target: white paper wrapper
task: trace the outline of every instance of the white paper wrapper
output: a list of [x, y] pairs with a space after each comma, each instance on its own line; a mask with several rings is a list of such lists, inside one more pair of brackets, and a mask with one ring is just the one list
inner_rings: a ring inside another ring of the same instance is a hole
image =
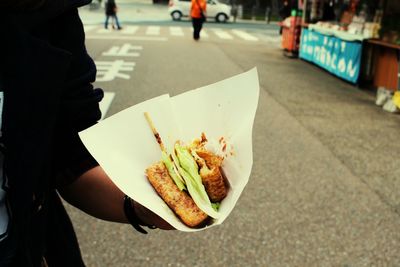
[[[252, 147], [252, 129], [259, 98], [259, 82], [256, 68], [249, 71], [222, 81], [172, 97], [164, 95], [146, 101], [126, 109], [102, 121], [90, 128], [80, 133], [80, 137], [89, 151], [99, 163], [112, 180], [122, 191], [133, 199], [157, 214], [177, 229], [183, 231], [199, 231], [208, 227], [221, 224], [227, 217], [233, 209], [249, 179], [253, 162]], [[157, 194], [148, 181], [144, 174], [145, 169], [152, 164], [161, 160], [161, 151], [144, 116], [144, 112], [148, 112], [165, 145], [169, 152], [177, 140], [188, 142], [200, 137], [203, 131], [207, 137], [211, 149], [226, 157], [222, 167], [230, 185], [227, 197], [222, 201], [219, 212], [221, 217], [207, 227], [199, 229], [193, 229], [186, 226], [180, 221]]]

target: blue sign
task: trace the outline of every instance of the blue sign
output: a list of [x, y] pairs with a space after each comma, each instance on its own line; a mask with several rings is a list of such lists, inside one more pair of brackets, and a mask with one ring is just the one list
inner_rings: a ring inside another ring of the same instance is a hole
[[303, 29], [302, 33], [299, 56], [301, 58], [314, 63], [334, 74], [350, 82], [356, 83], [358, 79], [360, 70], [362, 46], [360, 42], [356, 41], [346, 41], [333, 36], [324, 35], [317, 32], [306, 29]]

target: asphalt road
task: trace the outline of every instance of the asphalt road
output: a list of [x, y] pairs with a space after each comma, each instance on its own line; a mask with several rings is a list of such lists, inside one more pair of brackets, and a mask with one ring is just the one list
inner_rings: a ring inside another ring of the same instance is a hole
[[[189, 25], [182, 23], [175, 25], [151, 22], [152, 31], [145, 22], [125, 24], [136, 28], [124, 28], [128, 33], [113, 31], [101, 32], [101, 26], [87, 25], [87, 50], [99, 65], [121, 60], [132, 64], [120, 76], [110, 81], [96, 82], [96, 86], [103, 88], [108, 93], [110, 105], [103, 108], [108, 116], [140, 102], [165, 93], [174, 95], [224, 79], [255, 67], [259, 72], [261, 92], [253, 133], [254, 163], [250, 180], [237, 205], [223, 225], [197, 233], [156, 230], [145, 236], [134, 231], [130, 226], [101, 221], [90, 217], [68, 206], [81, 246], [82, 252], [88, 266], [389, 266], [400, 266], [400, 218], [397, 211], [400, 203], [399, 159], [398, 161], [400, 118], [383, 111], [374, 105], [373, 92], [359, 89], [334, 77], [318, 68], [302, 61], [284, 58], [273, 33], [257, 32], [251, 27], [240, 28], [258, 40], [247, 40], [233, 32], [234, 25], [222, 30], [233, 38], [221, 38], [212, 28], [221, 28], [216, 23], [204, 26], [208, 36], [197, 42], [192, 40]], [[114, 55], [125, 45], [125, 55]], [[171, 30], [171, 26], [181, 28], [183, 35], [174, 35], [181, 30]]]

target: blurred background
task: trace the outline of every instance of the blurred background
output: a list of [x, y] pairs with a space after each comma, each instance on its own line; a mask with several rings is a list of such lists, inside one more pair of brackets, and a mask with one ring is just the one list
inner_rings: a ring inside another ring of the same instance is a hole
[[208, 0], [208, 17], [197, 42], [193, 40], [191, 23], [188, 13], [189, 1], [175, 0], [116, 0], [119, 26], [111, 20], [105, 29], [105, 0], [93, 2], [79, 10], [86, 31], [86, 45], [98, 68], [96, 87], [104, 88], [105, 97], [101, 104], [104, 119], [126, 108], [165, 93], [175, 95], [228, 78], [257, 66], [260, 83], [260, 97], [253, 132], [253, 168], [249, 182], [232, 213], [222, 225], [196, 233], [154, 230], [143, 236], [130, 226], [97, 220], [66, 204], [77, 232], [84, 258], [88, 266], [329, 266], [400, 266], [400, 173], [399, 60], [400, 2], [396, 0], [308, 0], [293, 1], [271, 0]]

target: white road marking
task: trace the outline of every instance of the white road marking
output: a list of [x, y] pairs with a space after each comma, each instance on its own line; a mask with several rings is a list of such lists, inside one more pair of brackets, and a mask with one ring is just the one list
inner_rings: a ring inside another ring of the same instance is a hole
[[95, 61], [96, 67], [97, 65], [97, 70], [96, 81], [99, 82], [106, 82], [114, 80], [115, 78], [130, 79], [130, 75], [122, 72], [129, 72], [133, 71], [135, 64], [136, 66], [135, 62], [127, 62], [123, 60], [117, 60], [113, 61]]
[[124, 26], [121, 31], [122, 34], [135, 34], [139, 28], [138, 26]]
[[85, 33], [86, 33], [98, 27], [97, 25], [84, 25], [84, 29]]
[[[209, 38], [209, 36], [206, 30], [202, 29], [200, 33], [200, 38]], [[193, 32], [193, 27], [191, 30], [192, 34]]]
[[140, 53], [136, 52], [129, 52], [132, 50], [136, 51], [139, 50], [143, 50], [143, 47], [141, 46], [132, 45], [128, 43], [127, 43], [120, 46], [113, 46], [107, 51], [102, 53], [103, 56], [108, 56], [127, 57], [136, 57], [140, 56]]
[[[168, 37], [161, 37], [161, 26], [147, 26], [127, 25], [120, 31], [104, 29], [97, 25], [85, 25], [85, 30], [89, 33], [86, 38], [88, 39], [111, 40], [126, 40], [149, 41], [168, 41]], [[231, 40], [239, 38], [245, 41], [256, 42], [261, 40], [273, 43], [281, 43], [281, 37], [275, 34], [271, 36], [267, 34], [251, 34], [239, 29], [234, 29], [230, 30], [218, 28], [206, 28], [201, 30], [200, 36], [205, 39], [211, 37], [210, 32], [216, 35], [218, 38], [226, 40]], [[170, 26], [168, 32], [170, 36], [185, 36], [190, 28], [190, 35], [192, 35], [193, 27]], [[142, 28], [145, 29], [145, 35], [137, 35], [139, 32]]]
[[200, 33], [202, 39], [203, 38], [209, 38], [209, 36], [206, 30], [202, 29]]
[[256, 41], [260, 40], [258, 38], [253, 36], [246, 32], [241, 30], [237, 30], [236, 29], [232, 30], [233, 33], [243, 39], [247, 41]]
[[148, 26], [146, 31], [146, 35], [160, 35], [160, 26]]
[[97, 39], [102, 40], [100, 39], [107, 40], [131, 40], [150, 41], [166, 41], [169, 39], [165, 37], [160, 37], [142, 36], [130, 36], [112, 35], [107, 36], [101, 35], [90, 35], [85, 38], [87, 39]]
[[184, 31], [183, 33], [182, 27], [171, 26], [170, 28], [169, 26], [170, 34], [173, 36], [184, 36]]
[[227, 32], [221, 29], [212, 29], [212, 30], [218, 37], [222, 39], [229, 40], [233, 39], [233, 36], [231, 35]]
[[110, 34], [114, 32], [114, 30], [110, 29], [101, 28], [97, 30], [97, 33], [104, 34]]
[[104, 97], [100, 103], [99, 104], [99, 105], [102, 115], [100, 120], [102, 120], [104, 119], [115, 96], [115, 93], [113, 92], [104, 92]]
[[270, 42], [274, 42], [276, 43], [281, 42], [281, 38], [280, 36], [276, 37], [269, 36], [265, 36], [265, 39]]

